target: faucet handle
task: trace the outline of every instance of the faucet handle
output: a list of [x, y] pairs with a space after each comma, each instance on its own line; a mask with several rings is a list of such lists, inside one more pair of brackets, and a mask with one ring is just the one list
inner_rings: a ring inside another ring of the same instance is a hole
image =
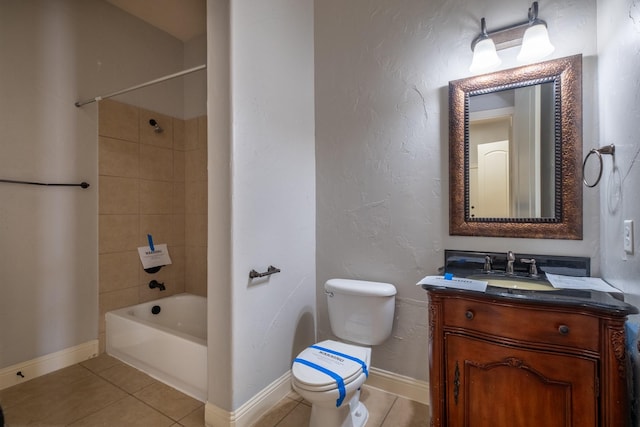
[[529, 259], [522, 259], [520, 260], [522, 263], [529, 264], [529, 275], [532, 277], [538, 277], [538, 273], [536, 264], [536, 260], [533, 258]]
[[492, 271], [492, 260], [490, 255], [486, 255], [485, 258], [483, 268], [482, 272], [489, 273]]
[[149, 282], [149, 288], [151, 289], [158, 288], [160, 291], [164, 291], [166, 288], [164, 284], [164, 282], [158, 282], [158, 281], [154, 279]]
[[510, 275], [514, 273], [513, 265], [516, 259], [515, 255], [512, 251], [508, 251], [506, 257], [506, 261], [507, 261], [505, 270], [505, 274]]

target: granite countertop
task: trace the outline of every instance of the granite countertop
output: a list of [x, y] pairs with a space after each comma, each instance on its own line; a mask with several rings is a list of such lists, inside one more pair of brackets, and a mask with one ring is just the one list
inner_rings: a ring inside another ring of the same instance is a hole
[[604, 292], [588, 290], [561, 289], [546, 291], [526, 290], [497, 287], [489, 285], [484, 292], [449, 288], [431, 285], [421, 285], [424, 290], [431, 291], [447, 292], [453, 295], [468, 296], [507, 302], [525, 302], [547, 306], [554, 305], [562, 305], [602, 311], [612, 314], [625, 315], [635, 314], [639, 312], [637, 308], [623, 301], [623, 294], [612, 294]]
[[[472, 278], [489, 281], [493, 278], [514, 278], [519, 280], [548, 283], [544, 274], [549, 273], [581, 277], [587, 277], [591, 275], [589, 258], [581, 257], [518, 253], [515, 259], [534, 258], [537, 262], [539, 277], [532, 278], [527, 270], [529, 265], [518, 262], [514, 263], [514, 274], [510, 276], [505, 275], [506, 261], [506, 254], [501, 252], [485, 252], [454, 250], [446, 249], [445, 254], [445, 263], [440, 272], [452, 273], [454, 277]], [[506, 288], [488, 285], [484, 292], [451, 288], [433, 285], [421, 285], [426, 291], [446, 292], [450, 294], [506, 302], [524, 302], [548, 306], [560, 305], [581, 308], [587, 310], [603, 312], [613, 315], [627, 315], [640, 313], [637, 308], [625, 302], [623, 293], [613, 293], [591, 290], [561, 289], [549, 290], [533, 290]], [[491, 261], [491, 272], [485, 272], [487, 256]]]

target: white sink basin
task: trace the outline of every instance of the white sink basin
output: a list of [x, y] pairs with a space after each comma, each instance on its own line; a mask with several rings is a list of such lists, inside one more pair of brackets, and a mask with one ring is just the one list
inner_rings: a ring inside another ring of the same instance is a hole
[[489, 286], [504, 288], [525, 290], [548, 291], [552, 291], [557, 289], [547, 282], [527, 280], [525, 279], [519, 279], [515, 277], [502, 277], [480, 276], [476, 276], [470, 277], [471, 279], [487, 281]]

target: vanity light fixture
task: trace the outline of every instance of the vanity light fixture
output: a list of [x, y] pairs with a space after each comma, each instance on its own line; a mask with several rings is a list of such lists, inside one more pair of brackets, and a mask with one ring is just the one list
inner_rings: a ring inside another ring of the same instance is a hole
[[528, 20], [523, 22], [490, 32], [486, 29], [485, 17], [481, 19], [481, 32], [472, 42], [471, 46], [473, 53], [473, 58], [470, 71], [476, 73], [487, 71], [500, 65], [501, 61], [496, 51], [522, 45], [521, 49], [517, 57], [518, 62], [530, 62], [539, 60], [549, 55], [554, 51], [554, 46], [550, 43], [546, 22], [538, 18], [538, 2], [534, 2], [528, 12]]

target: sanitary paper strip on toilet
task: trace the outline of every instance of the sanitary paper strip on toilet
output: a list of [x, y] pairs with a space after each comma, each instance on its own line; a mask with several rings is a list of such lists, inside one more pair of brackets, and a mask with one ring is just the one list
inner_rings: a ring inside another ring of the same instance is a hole
[[152, 250], [150, 246], [144, 246], [138, 248], [139, 255], [144, 269], [146, 269], [154, 267], [167, 265], [172, 263], [170, 258], [166, 244], [159, 244], [154, 246], [154, 250]]

